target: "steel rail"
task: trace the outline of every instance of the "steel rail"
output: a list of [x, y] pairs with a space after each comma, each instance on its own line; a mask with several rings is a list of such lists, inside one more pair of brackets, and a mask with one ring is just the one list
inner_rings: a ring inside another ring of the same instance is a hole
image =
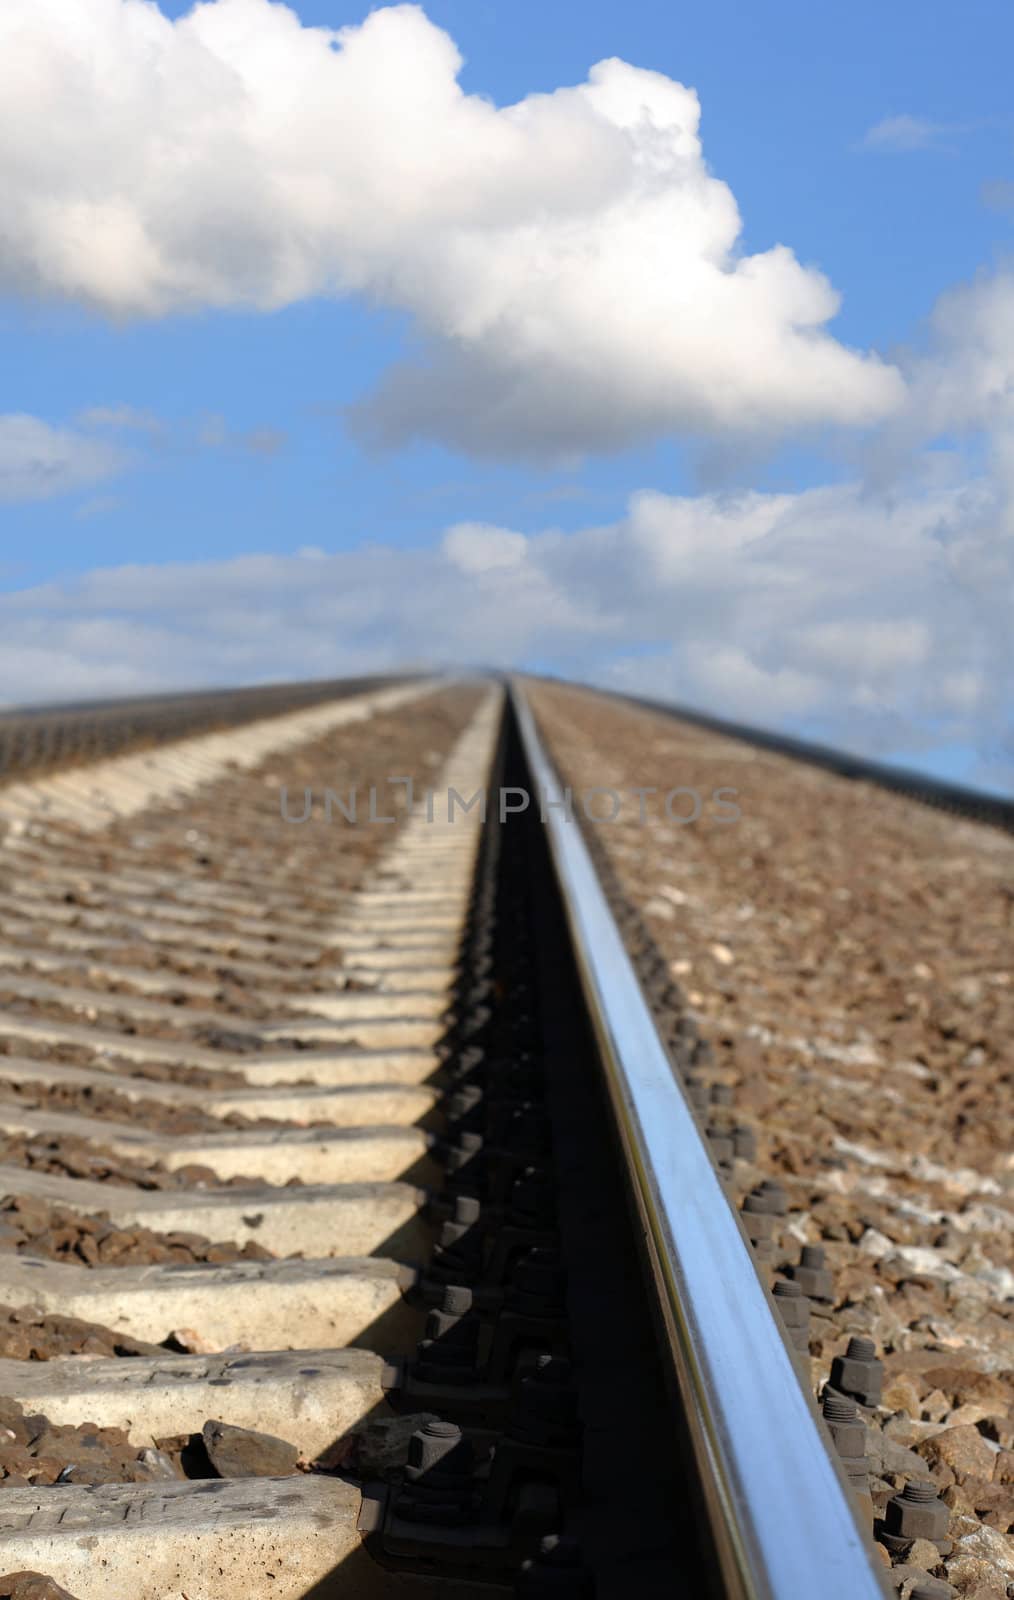
[[140, 746], [165, 744], [187, 736], [228, 728], [382, 688], [411, 677], [411, 673], [188, 692], [54, 706], [17, 707], [0, 710], [0, 782], [48, 772], [65, 765], [122, 754]]
[[685, 1412], [723, 1582], [730, 1600], [881, 1600], [887, 1592], [872, 1564], [872, 1551], [853, 1511], [852, 1496], [809, 1396], [805, 1394], [739, 1224], [676, 1079], [579, 828], [563, 811], [560, 782], [543, 746], [522, 687], [512, 680], [511, 697], [532, 779], [540, 795], [556, 798], [544, 811], [548, 839], [625, 1154], [673, 1368]]

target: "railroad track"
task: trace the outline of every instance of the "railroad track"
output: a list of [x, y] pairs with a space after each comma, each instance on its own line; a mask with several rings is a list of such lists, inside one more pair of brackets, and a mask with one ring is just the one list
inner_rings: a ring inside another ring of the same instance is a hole
[[[736, 1161], [750, 1162], [750, 1131], [700, 1098], [703, 1050], [689, 1028], [660, 1029], [649, 1002], [669, 980], [636, 917], [615, 908], [578, 827], [537, 797], [561, 787], [520, 686], [417, 682], [377, 687], [53, 775], [35, 771], [0, 789], [0, 1056], [1, 1212], [0, 1298], [21, 1358], [0, 1361], [14, 1468], [0, 1487], [0, 1572], [41, 1572], [79, 1600], [228, 1600], [229, 1595], [291, 1597], [675, 1595], [863, 1600], [885, 1593], [872, 1553], [861, 1422], [877, 1361], [857, 1347], [820, 1417], [806, 1364], [805, 1267], [770, 1290], [781, 1255], [773, 1184], [739, 1218], [728, 1199]], [[371, 815], [347, 822], [351, 780], [374, 790]], [[398, 811], [384, 773], [419, 779]], [[482, 789], [488, 814], [456, 802]]]

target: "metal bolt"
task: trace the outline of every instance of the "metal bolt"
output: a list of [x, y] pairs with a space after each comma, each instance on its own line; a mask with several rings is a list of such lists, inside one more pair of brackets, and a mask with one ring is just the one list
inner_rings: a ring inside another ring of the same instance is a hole
[[758, 1259], [765, 1260], [772, 1255], [772, 1242], [776, 1228], [776, 1217], [759, 1207], [764, 1203], [754, 1194], [748, 1194], [742, 1204], [741, 1216], [745, 1232]]
[[471, 1474], [473, 1463], [472, 1443], [463, 1436], [460, 1427], [453, 1422], [432, 1418], [414, 1431], [409, 1442], [406, 1477], [415, 1482], [425, 1473], [435, 1473], [439, 1468], [441, 1476], [466, 1477]]
[[417, 1377], [423, 1381], [466, 1382], [474, 1372], [477, 1363], [481, 1324], [472, 1311], [473, 1297], [469, 1287], [457, 1284], [445, 1286], [439, 1307], [429, 1310], [425, 1326], [425, 1337], [418, 1343], [415, 1371]]
[[849, 1340], [845, 1356], [834, 1356], [831, 1368], [830, 1383], [833, 1388], [856, 1399], [863, 1405], [872, 1406], [879, 1404], [883, 1378], [883, 1364], [876, 1356], [876, 1347], [872, 1340], [863, 1336], [853, 1336]]
[[457, 1136], [454, 1145], [447, 1150], [445, 1162], [448, 1173], [453, 1173], [467, 1166], [483, 1149], [483, 1137], [476, 1132], [464, 1131]]
[[785, 1279], [778, 1279], [771, 1290], [783, 1323], [795, 1348], [802, 1353], [808, 1353], [810, 1313], [809, 1303], [796, 1282]]
[[767, 1214], [773, 1216], [783, 1216], [787, 1210], [787, 1198], [781, 1186], [771, 1180], [765, 1180], [749, 1193], [744, 1202], [744, 1208], [759, 1214]]
[[471, 1289], [465, 1286], [447, 1286], [444, 1290], [440, 1309], [442, 1313], [455, 1316], [461, 1316], [471, 1310], [473, 1302], [473, 1293]]
[[822, 1400], [822, 1414], [838, 1453], [845, 1461], [862, 1461], [865, 1474], [866, 1428], [854, 1401], [830, 1390], [825, 1390]]
[[433, 1256], [433, 1269], [437, 1275], [451, 1280], [452, 1285], [460, 1285], [471, 1279], [481, 1263], [483, 1251], [483, 1235], [478, 1225], [481, 1215], [481, 1204], [473, 1195], [456, 1196], [453, 1216], [442, 1224]]
[[799, 1283], [803, 1291], [809, 1298], [827, 1302], [833, 1300], [833, 1284], [831, 1275], [825, 1265], [825, 1253], [822, 1246], [808, 1244], [803, 1246], [799, 1265], [788, 1268], [793, 1280]]
[[912, 1540], [923, 1538], [936, 1543], [946, 1538], [949, 1521], [949, 1508], [937, 1498], [935, 1487], [932, 1483], [909, 1481], [900, 1493], [892, 1497], [885, 1508], [884, 1523], [887, 1532], [897, 1538]]
[[470, 1316], [473, 1302], [472, 1292], [467, 1286], [452, 1285], [445, 1288], [439, 1306], [431, 1309], [426, 1317], [426, 1341], [444, 1339], [460, 1345], [477, 1342], [478, 1337], [478, 1321]]
[[449, 1121], [457, 1121], [474, 1111], [482, 1104], [484, 1098], [483, 1089], [476, 1084], [466, 1084], [455, 1089], [448, 1097], [446, 1103], [446, 1114]]

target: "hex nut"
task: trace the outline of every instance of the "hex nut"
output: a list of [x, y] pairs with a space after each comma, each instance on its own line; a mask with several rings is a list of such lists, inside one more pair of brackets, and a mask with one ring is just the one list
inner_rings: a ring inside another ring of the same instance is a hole
[[912, 1540], [923, 1538], [935, 1543], [946, 1538], [949, 1522], [949, 1507], [937, 1498], [935, 1487], [929, 1483], [909, 1481], [901, 1492], [887, 1502], [883, 1522], [887, 1532], [897, 1538]]
[[787, 1210], [787, 1198], [781, 1186], [772, 1180], [766, 1180], [747, 1195], [744, 1201], [744, 1208], [759, 1213], [765, 1213], [774, 1216], [784, 1216]]
[[861, 1462], [865, 1472], [866, 1428], [854, 1401], [832, 1391], [825, 1391], [822, 1401], [822, 1415], [839, 1456], [847, 1462]]
[[834, 1293], [832, 1276], [825, 1264], [825, 1253], [823, 1247], [814, 1245], [803, 1245], [800, 1263], [788, 1269], [792, 1277], [810, 1299], [826, 1302], [833, 1300]]
[[831, 1365], [830, 1383], [832, 1388], [859, 1401], [862, 1405], [873, 1406], [879, 1404], [883, 1379], [883, 1364], [876, 1356], [874, 1341], [860, 1336], [850, 1338], [845, 1356], [835, 1356]]

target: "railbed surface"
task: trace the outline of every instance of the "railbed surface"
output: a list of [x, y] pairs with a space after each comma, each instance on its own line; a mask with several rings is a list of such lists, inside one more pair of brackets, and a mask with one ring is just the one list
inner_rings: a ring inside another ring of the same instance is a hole
[[[885, 1420], [848, 1365], [829, 1371], [821, 1271], [799, 1274], [797, 1217], [777, 1215], [777, 1184], [742, 1229], [730, 1200], [771, 1173], [766, 1123], [727, 1104], [696, 1014], [608, 858], [561, 815], [510, 803], [552, 768], [600, 758], [531, 691], [541, 727], [495, 683], [420, 679], [385, 684], [0, 786], [0, 1394], [0, 1572], [36, 1571], [7, 1585], [17, 1600], [298, 1596], [542, 1597], [839, 1595], [847, 1600], [910, 1588], [945, 1555], [937, 1501], [902, 1513], [932, 1537], [902, 1538], [869, 1491], [886, 1465], [862, 1454]], [[768, 1293], [775, 1267], [792, 1294]]]

